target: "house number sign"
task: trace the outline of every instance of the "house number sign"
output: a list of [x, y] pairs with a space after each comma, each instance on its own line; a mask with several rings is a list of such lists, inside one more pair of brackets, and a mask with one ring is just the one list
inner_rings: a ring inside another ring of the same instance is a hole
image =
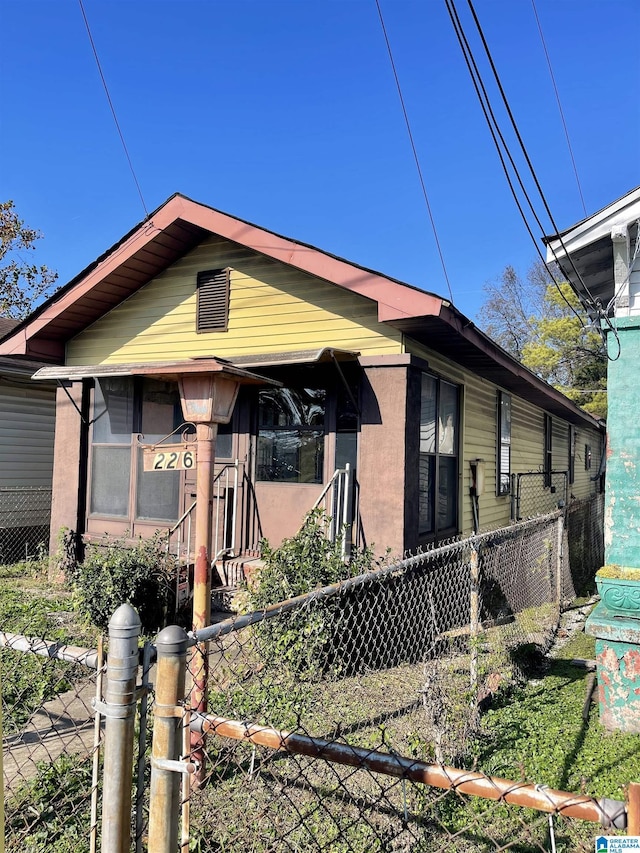
[[195, 450], [186, 448], [184, 444], [169, 444], [159, 447], [144, 448], [143, 452], [144, 462], [144, 471], [165, 471], [186, 470], [194, 468], [196, 463]]

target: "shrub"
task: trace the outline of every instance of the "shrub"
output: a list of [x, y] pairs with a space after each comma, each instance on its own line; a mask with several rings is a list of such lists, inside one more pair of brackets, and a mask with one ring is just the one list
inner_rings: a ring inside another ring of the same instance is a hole
[[141, 620], [143, 633], [153, 633], [163, 626], [174, 600], [172, 577], [174, 567], [172, 557], [166, 553], [159, 533], [150, 539], [140, 539], [133, 545], [122, 539], [105, 539], [101, 544], [90, 549], [82, 563], [78, 564], [70, 574], [78, 594], [80, 608], [96, 626], [105, 630], [113, 613], [122, 603], [130, 603], [137, 611]]
[[[340, 541], [331, 542], [325, 534], [326, 514], [320, 510], [313, 510], [306, 518], [301, 530], [293, 537], [284, 540], [280, 547], [272, 548], [265, 540], [260, 544], [264, 563], [256, 578], [247, 590], [247, 605], [250, 610], [260, 610], [279, 602], [369, 571], [377, 565], [370, 549], [354, 550], [348, 564], [342, 557]], [[332, 596], [260, 624], [256, 632], [259, 648], [266, 661], [277, 666], [285, 665], [289, 671], [310, 676], [321, 671], [341, 669], [343, 665], [339, 660], [341, 607], [345, 604], [342, 596]]]

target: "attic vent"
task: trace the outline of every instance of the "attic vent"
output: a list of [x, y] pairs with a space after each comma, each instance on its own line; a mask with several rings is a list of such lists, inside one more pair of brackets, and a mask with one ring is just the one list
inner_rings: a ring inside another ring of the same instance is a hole
[[197, 318], [196, 322], [197, 332], [216, 331], [226, 331], [228, 326], [230, 270], [226, 268], [199, 272], [197, 276]]

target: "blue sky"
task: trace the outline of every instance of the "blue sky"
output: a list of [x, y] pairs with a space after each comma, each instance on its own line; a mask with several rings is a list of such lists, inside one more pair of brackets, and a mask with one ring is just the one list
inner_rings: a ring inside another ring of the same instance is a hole
[[[374, 0], [83, 0], [109, 89], [148, 211], [177, 191], [211, 206], [442, 295], [448, 292], [419, 181]], [[77, 0], [2, 0], [0, 7], [0, 199], [12, 198], [25, 222], [43, 232], [37, 259], [58, 270], [63, 285], [145, 217], [98, 73]], [[483, 299], [482, 284], [496, 278], [508, 263], [524, 274], [537, 255], [513, 202], [477, 102], [443, 0], [380, 0], [456, 305], [473, 318]], [[564, 110], [589, 215], [639, 184], [640, 121], [637, 101], [640, 4], [636, 0], [535, 0]], [[476, 9], [524, 139], [558, 227], [569, 227], [584, 216], [531, 0], [476, 0]], [[487, 84], [492, 83], [465, 1], [456, 2]], [[537, 196], [536, 205], [548, 233], [553, 230]]]

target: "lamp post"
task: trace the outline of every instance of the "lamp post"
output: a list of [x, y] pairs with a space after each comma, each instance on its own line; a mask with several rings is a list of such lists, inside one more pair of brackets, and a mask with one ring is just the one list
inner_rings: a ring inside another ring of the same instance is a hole
[[[231, 364], [212, 358], [167, 364], [144, 366], [137, 373], [178, 382], [184, 419], [196, 425], [196, 499], [195, 522], [195, 554], [192, 628], [195, 633], [209, 624], [211, 604], [211, 504], [216, 441], [218, 424], [229, 424], [241, 384], [277, 385], [281, 383], [235, 367]], [[189, 660], [189, 670], [191, 677], [190, 708], [201, 713], [207, 712], [208, 642], [199, 642], [192, 648]], [[194, 781], [201, 782], [203, 778], [204, 744], [202, 734], [191, 733], [191, 759], [199, 765]]]

